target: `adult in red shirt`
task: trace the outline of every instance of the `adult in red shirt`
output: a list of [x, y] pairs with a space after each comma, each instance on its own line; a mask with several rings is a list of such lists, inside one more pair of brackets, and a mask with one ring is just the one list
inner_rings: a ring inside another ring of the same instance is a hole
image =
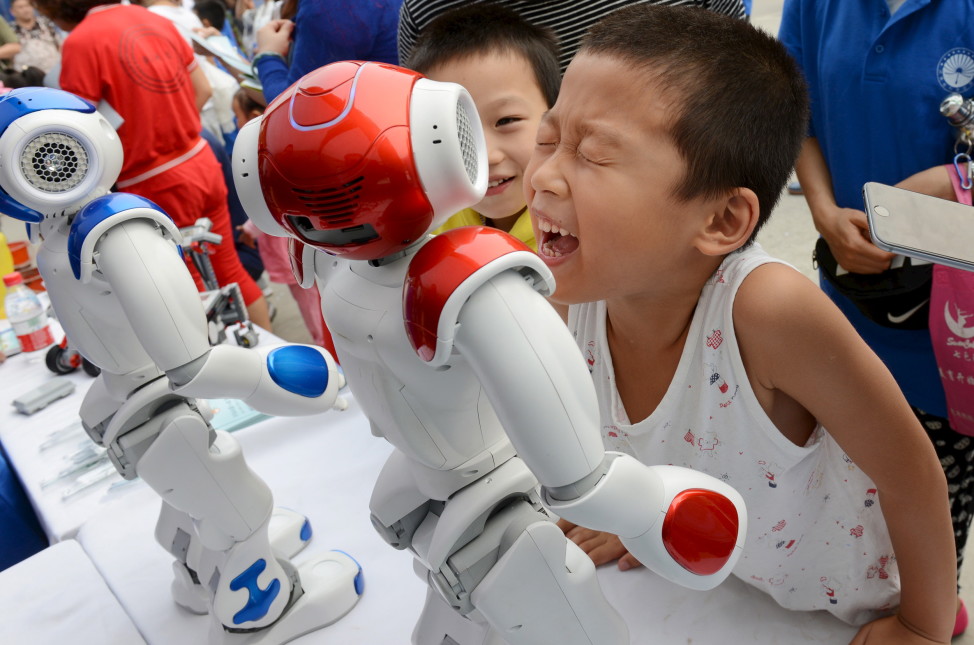
[[191, 226], [200, 216], [211, 218], [214, 231], [228, 242], [217, 246], [211, 259], [219, 284], [238, 282], [252, 322], [270, 330], [268, 307], [260, 289], [244, 269], [234, 247], [226, 189], [220, 165], [201, 135], [200, 109], [212, 91], [189, 46], [168, 20], [136, 5], [106, 4], [97, 0], [39, 0], [36, 7], [63, 29], [71, 32], [63, 44], [59, 86], [98, 105], [103, 114], [109, 107], [123, 119], [117, 128], [125, 156], [117, 185], [118, 190], [142, 195], [162, 207], [179, 227]]

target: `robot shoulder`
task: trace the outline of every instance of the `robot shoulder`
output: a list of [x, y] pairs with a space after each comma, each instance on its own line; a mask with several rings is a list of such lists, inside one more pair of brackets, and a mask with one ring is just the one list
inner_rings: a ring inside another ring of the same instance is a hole
[[550, 272], [539, 257], [517, 238], [498, 230], [486, 227], [470, 226], [451, 230], [436, 236], [424, 245], [410, 262], [403, 290], [403, 313], [407, 336], [420, 358], [434, 366], [446, 364], [452, 350], [455, 329], [461, 308], [470, 295], [496, 275], [509, 270], [520, 272], [534, 288], [547, 296], [554, 290], [554, 282]]
[[107, 230], [124, 222], [136, 219], [146, 219], [158, 223], [162, 236], [172, 240], [178, 247], [181, 237], [175, 225], [169, 216], [150, 200], [137, 195], [126, 193], [112, 193], [93, 200], [80, 210], [72, 221], [68, 239], [68, 251], [69, 261], [75, 278], [84, 282], [88, 282], [94, 269], [92, 256], [97, 242]]

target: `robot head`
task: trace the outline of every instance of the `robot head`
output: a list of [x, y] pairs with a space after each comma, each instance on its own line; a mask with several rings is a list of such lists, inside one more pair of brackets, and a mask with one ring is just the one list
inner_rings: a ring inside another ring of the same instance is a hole
[[255, 224], [270, 235], [295, 237], [306, 244], [349, 259], [368, 260], [389, 256], [416, 242], [455, 212], [480, 201], [487, 187], [486, 148], [479, 118], [470, 95], [460, 85], [434, 82], [408, 70], [384, 64], [345, 61], [328, 65], [306, 75], [271, 103], [263, 116], [248, 123], [241, 131], [234, 145], [234, 175], [238, 194]]
[[122, 147], [116, 132], [90, 103], [70, 93], [50, 88], [29, 87], [14, 90], [0, 97], [0, 212], [31, 223], [39, 223], [44, 216], [75, 211], [94, 197], [107, 193], [117, 178], [122, 162]]

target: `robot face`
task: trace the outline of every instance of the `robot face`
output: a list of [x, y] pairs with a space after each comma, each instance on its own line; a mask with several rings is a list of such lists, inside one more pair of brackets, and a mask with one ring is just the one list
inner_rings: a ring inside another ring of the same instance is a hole
[[106, 193], [117, 178], [122, 162], [121, 144], [113, 128], [86, 102], [68, 93], [46, 88], [26, 88], [9, 93], [0, 103], [0, 188], [4, 192], [0, 199], [13, 216], [37, 223], [41, 216], [75, 210], [95, 196]]
[[[251, 149], [248, 153], [235, 146], [235, 177], [240, 195], [249, 195], [248, 211], [262, 212], [253, 220], [269, 234], [288, 234], [309, 245], [352, 259], [377, 259], [391, 255], [416, 242], [453, 213], [482, 199], [487, 183], [486, 150], [479, 119], [470, 95], [459, 85], [430, 81], [411, 71], [378, 63], [343, 62], [325, 66], [305, 76], [271, 104], [261, 119], [259, 135], [244, 137]], [[238, 159], [238, 154], [251, 157], [246, 163]]]
[[20, 159], [21, 171], [28, 184], [37, 190], [46, 193], [62, 193], [72, 190], [82, 183], [89, 170], [89, 159], [87, 151], [82, 141], [67, 132], [48, 132], [38, 135], [26, 143]]

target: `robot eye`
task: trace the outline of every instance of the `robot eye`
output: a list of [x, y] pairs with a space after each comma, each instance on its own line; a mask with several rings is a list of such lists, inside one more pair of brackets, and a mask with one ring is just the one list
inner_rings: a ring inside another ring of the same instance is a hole
[[27, 143], [21, 156], [21, 169], [26, 180], [33, 187], [46, 193], [61, 193], [69, 191], [79, 185], [87, 175], [89, 167], [88, 154], [80, 140], [66, 133], [48, 132], [35, 137]]
[[325, 229], [316, 229], [309, 218], [300, 216], [288, 216], [294, 229], [299, 232], [305, 241], [336, 247], [365, 244], [380, 238], [372, 224], [361, 224], [343, 228]]

